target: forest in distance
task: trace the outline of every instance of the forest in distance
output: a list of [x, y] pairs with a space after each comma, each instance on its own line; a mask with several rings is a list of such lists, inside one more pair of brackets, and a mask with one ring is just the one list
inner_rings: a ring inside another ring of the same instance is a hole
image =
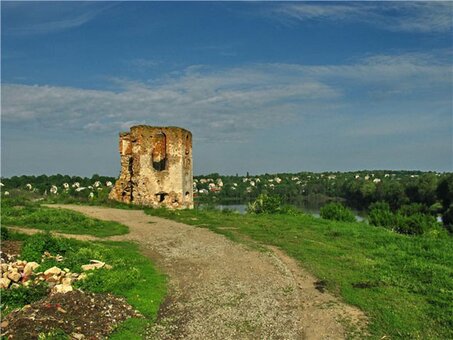
[[[324, 172], [320, 173], [308, 172], [252, 175], [223, 175], [216, 173], [194, 176], [193, 181], [194, 198], [196, 205], [241, 204], [249, 204], [263, 195], [277, 198], [280, 204], [298, 207], [314, 207], [319, 208], [330, 202], [335, 202], [370, 215], [371, 211], [379, 215], [379, 223], [395, 224], [399, 216], [417, 216], [416, 221], [407, 221], [403, 224], [430, 224], [437, 219], [442, 219], [444, 227], [451, 233], [453, 224], [453, 172], [396, 171], [384, 170], [364, 170], [351, 172]], [[43, 195], [50, 199], [61, 201], [71, 201], [71, 199], [102, 202], [107, 200], [109, 189], [115, 181], [114, 177], [94, 175], [90, 178], [57, 174], [58, 175], [16, 176], [1, 179], [3, 196], [17, 191]]]

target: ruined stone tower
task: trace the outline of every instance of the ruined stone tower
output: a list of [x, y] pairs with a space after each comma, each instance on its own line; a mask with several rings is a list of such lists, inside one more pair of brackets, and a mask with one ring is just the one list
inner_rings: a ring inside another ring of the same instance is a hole
[[121, 173], [108, 198], [122, 202], [158, 207], [163, 206], [176, 209], [183, 208], [193, 208], [193, 185], [192, 162], [192, 135], [190, 131], [176, 127], [157, 127], [141, 125], [131, 127], [130, 132], [122, 132], [119, 136], [119, 150], [121, 157]]

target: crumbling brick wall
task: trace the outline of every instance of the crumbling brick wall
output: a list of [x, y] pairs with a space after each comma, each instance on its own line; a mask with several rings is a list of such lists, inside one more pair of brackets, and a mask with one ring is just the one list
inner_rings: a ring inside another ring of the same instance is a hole
[[163, 206], [170, 208], [193, 208], [193, 184], [192, 161], [192, 135], [190, 131], [176, 127], [157, 127], [141, 125], [131, 127], [130, 132], [122, 132], [119, 136], [119, 150], [121, 158], [121, 173], [108, 198], [122, 202], [158, 207]]

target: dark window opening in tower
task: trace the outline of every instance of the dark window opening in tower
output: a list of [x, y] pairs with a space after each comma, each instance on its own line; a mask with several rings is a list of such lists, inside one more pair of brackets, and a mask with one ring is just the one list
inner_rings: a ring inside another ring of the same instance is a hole
[[162, 203], [165, 199], [165, 197], [169, 194], [164, 192], [160, 192], [155, 195], [158, 197], [159, 203]]
[[153, 168], [157, 171], [162, 171], [167, 169], [168, 163], [167, 165], [166, 144], [166, 135], [162, 132], [160, 132], [154, 136], [154, 143], [152, 153], [152, 164]]
[[185, 141], [185, 154], [188, 155], [189, 155], [190, 151], [190, 140], [189, 135], [187, 135]]

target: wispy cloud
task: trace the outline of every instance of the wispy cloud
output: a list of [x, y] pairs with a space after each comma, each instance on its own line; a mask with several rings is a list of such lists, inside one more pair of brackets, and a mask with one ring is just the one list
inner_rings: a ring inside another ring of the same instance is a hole
[[159, 60], [151, 59], [140, 58], [136, 58], [129, 61], [127, 61], [127, 65], [132, 66], [130, 67], [136, 68], [141, 70], [148, 69], [152, 69], [162, 64], [163, 63]]
[[87, 2], [83, 3], [78, 2], [74, 3], [66, 2], [37, 2], [33, 3], [27, 2], [18, 3], [2, 2], [2, 27], [4, 34], [16, 35], [17, 36], [42, 34], [58, 32], [81, 26], [89, 22], [108, 9], [117, 5], [110, 3], [91, 3]]
[[288, 3], [278, 4], [269, 9], [265, 9], [265, 14], [283, 22], [289, 24], [300, 21], [340, 21], [353, 23], [356, 22], [368, 24], [387, 30], [394, 31], [417, 32], [447, 32], [452, 30], [453, 22], [453, 3], [449, 2], [366, 2], [310, 3]]
[[[56, 128], [64, 130], [81, 129], [104, 131], [114, 131], [131, 124], [142, 123], [166, 125], [182, 125], [195, 129], [200, 137], [221, 136], [232, 139], [240, 138], [244, 131], [278, 123], [281, 119], [290, 120], [297, 116], [296, 103], [303, 99], [309, 101], [320, 99], [327, 100], [336, 97], [338, 93], [326, 85], [313, 81], [300, 82], [277, 79], [270, 75], [263, 74], [256, 70], [229, 70], [219, 73], [212, 73], [199, 69], [195, 72], [189, 68], [182, 76], [168, 80], [162, 84], [152, 86], [144, 83], [116, 80], [123, 87], [120, 92], [86, 90], [82, 89], [44, 86], [10, 85], [3, 85], [3, 106], [2, 119], [4, 123], [29, 123], [38, 124], [46, 128]], [[287, 105], [294, 102], [294, 108], [275, 114], [283, 105], [282, 100]]]
[[[379, 119], [370, 120], [364, 119], [360, 129], [372, 135], [384, 135], [406, 132], [411, 133], [426, 125], [426, 115], [434, 114], [438, 117], [445, 117], [452, 109], [449, 103], [452, 94], [451, 83], [452, 70], [450, 65], [440, 62], [433, 56], [421, 54], [371, 56], [350, 65], [311, 66], [294, 64], [257, 64], [220, 70], [202, 66], [192, 66], [177, 74], [153, 82], [138, 82], [125, 79], [115, 79], [118, 91], [99, 91], [65, 87], [4, 84], [2, 91], [2, 122], [8, 124], [36, 124], [44, 128], [60, 129], [64, 131], [76, 130], [99, 131], [117, 131], [138, 123], [157, 125], [180, 125], [192, 129], [198, 138], [221, 138], [231, 140], [243, 140], [252, 130], [296, 124], [300, 124], [307, 119], [323, 121], [328, 117], [336, 117], [346, 122], [371, 114], [385, 116], [385, 124], [378, 125]], [[395, 129], [398, 120], [407, 121], [411, 116], [410, 129]], [[450, 123], [439, 121], [441, 125]]]

